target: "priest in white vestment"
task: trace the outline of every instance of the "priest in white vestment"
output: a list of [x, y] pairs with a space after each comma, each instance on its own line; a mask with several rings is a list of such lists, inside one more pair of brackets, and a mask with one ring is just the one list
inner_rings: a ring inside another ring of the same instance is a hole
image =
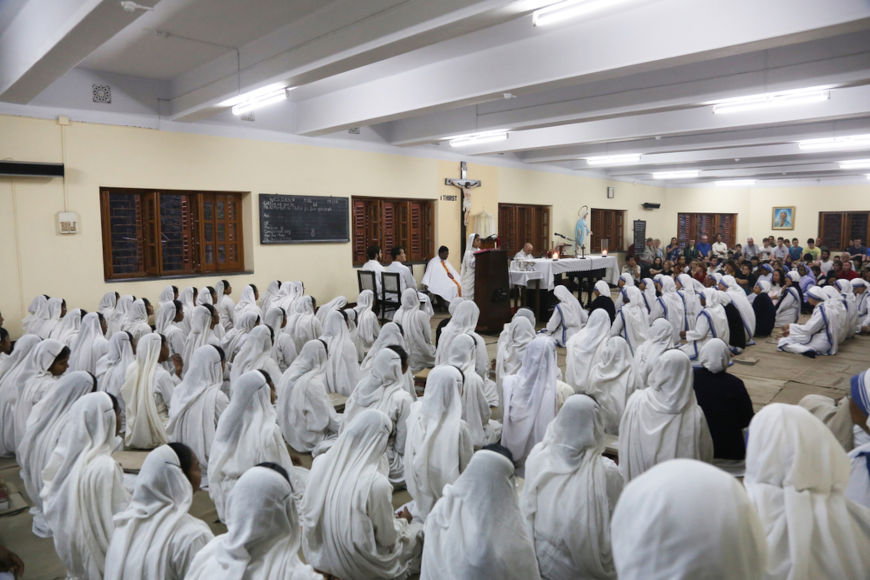
[[449, 303], [462, 296], [461, 287], [461, 276], [448, 260], [449, 251], [446, 246], [441, 246], [438, 252], [438, 256], [432, 258], [427, 264], [422, 280], [422, 284], [432, 293], [440, 297], [444, 300]]

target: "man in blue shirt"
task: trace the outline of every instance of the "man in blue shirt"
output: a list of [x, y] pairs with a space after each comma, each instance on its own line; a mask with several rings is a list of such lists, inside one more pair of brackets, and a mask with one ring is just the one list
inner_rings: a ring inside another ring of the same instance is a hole
[[803, 248], [799, 244], [798, 238], [793, 238], [789, 251], [790, 257], [792, 261], [798, 261], [802, 258], [803, 252]]
[[701, 235], [701, 242], [697, 244], [697, 249], [702, 258], [709, 258], [711, 254], [711, 246], [708, 240], [707, 235]]

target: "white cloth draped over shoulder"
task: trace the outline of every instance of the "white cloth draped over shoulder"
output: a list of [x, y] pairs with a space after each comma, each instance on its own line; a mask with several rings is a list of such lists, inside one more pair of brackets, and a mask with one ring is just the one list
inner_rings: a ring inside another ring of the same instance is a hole
[[96, 312], [89, 312], [82, 320], [81, 329], [75, 341], [71, 346], [70, 369], [86, 371], [95, 374], [97, 367], [97, 361], [108, 351], [108, 342], [104, 336], [99, 316]]
[[496, 395], [492, 401], [488, 397], [484, 381], [474, 370], [476, 350], [474, 338], [469, 335], [460, 335], [453, 340], [446, 364], [454, 366], [462, 372], [464, 380], [461, 389], [462, 403], [461, 407], [462, 417], [468, 427], [473, 445], [476, 449], [499, 441], [502, 429], [500, 423], [491, 419], [491, 407], [500, 406], [500, 398]]
[[299, 492], [278, 471], [262, 466], [255, 466], [245, 472], [239, 479], [227, 501], [227, 533], [214, 538], [195, 557], [185, 580], [270, 580], [275, 579], [298, 580], [313, 580], [323, 578], [309, 566], [301, 562], [298, 555], [300, 539], [298, 518], [296, 507]]
[[356, 348], [353, 342], [344, 314], [338, 311], [330, 311], [326, 319], [321, 337], [327, 344], [328, 354], [326, 371], [327, 391], [349, 396], [359, 380], [360, 371]]
[[647, 341], [635, 350], [634, 358], [635, 384], [635, 389], [641, 389], [646, 387], [650, 373], [655, 367], [660, 356], [668, 350], [674, 348], [672, 328], [666, 319], [655, 319], [650, 329]]
[[221, 340], [221, 344], [225, 354], [228, 363], [232, 363], [244, 343], [247, 339], [248, 335], [260, 322], [260, 312], [250, 309], [241, 313], [239, 317], [235, 320], [234, 325], [224, 336]]
[[761, 519], [768, 545], [767, 579], [866, 578], [870, 564], [870, 510], [847, 499], [843, 494], [849, 480], [850, 467], [847, 455], [828, 428], [804, 409], [793, 405], [774, 403], [766, 406], [755, 415], [750, 424], [746, 461], [745, 487]]
[[526, 349], [535, 336], [534, 322], [523, 316], [514, 316], [504, 333], [504, 337], [499, 339], [496, 360], [496, 386], [501, 389], [505, 377], [519, 372]]
[[611, 324], [609, 316], [605, 309], [597, 309], [591, 313], [585, 327], [570, 338], [567, 345], [566, 362], [566, 380], [574, 389], [578, 393], [583, 393], [594, 387], [588, 380], [596, 354], [600, 347], [606, 340], [610, 334]]
[[76, 308], [67, 312], [53, 331], [51, 338], [57, 340], [66, 346], [72, 346], [77, 338], [81, 328], [81, 324], [83, 316], [81, 309]]
[[622, 305], [617, 312], [611, 328], [611, 336], [622, 336], [626, 341], [633, 354], [647, 338], [649, 329], [648, 315], [643, 304], [642, 293], [637, 287], [626, 285], [623, 289], [627, 302]]
[[[125, 407], [121, 391], [126, 380], [127, 369], [131, 363], [135, 361], [135, 355], [133, 351], [133, 344], [129, 335], [123, 331], [115, 334], [110, 338], [106, 354], [97, 361], [96, 375], [99, 389], [118, 398], [122, 408], [122, 417]], [[122, 431], [125, 423], [122, 419]]]
[[254, 289], [252, 285], [248, 284], [243, 289], [238, 303], [235, 304], [233, 312], [234, 325], [238, 324], [241, 316], [246, 311], [254, 312], [261, 317], [262, 313], [256, 302], [256, 297]]
[[276, 420], [276, 414], [270, 399], [270, 388], [261, 372], [254, 370], [246, 373], [233, 383], [229, 406], [219, 419], [209, 461], [209, 492], [221, 520], [225, 520], [227, 498], [239, 478], [248, 469], [262, 462], [272, 462], [282, 466], [290, 473], [294, 486], [301, 490], [304, 486], [304, 478], [298, 468], [294, 468]]
[[693, 360], [696, 360], [704, 346], [712, 339], [717, 338], [728, 344], [730, 338], [730, 334], [727, 317], [717, 291], [712, 288], [705, 288], [702, 293], [704, 303], [692, 329], [686, 332], [686, 344], [679, 348]]
[[36, 346], [33, 353], [33, 363], [35, 372], [23, 383], [14, 407], [14, 445], [13, 450], [17, 449], [23, 437], [30, 414], [34, 406], [41, 401], [45, 395], [57, 381], [59, 377], [54, 375], [50, 370], [54, 362], [63, 350], [67, 347], [58, 341], [51, 339], [45, 339]]
[[656, 303], [663, 312], [663, 316], [671, 324], [674, 343], [680, 341], [680, 332], [684, 329], [686, 317], [685, 306], [681, 297], [677, 292], [673, 278], [663, 275], [659, 275], [656, 281], [661, 286], [661, 296], [656, 299]]
[[322, 326], [315, 314], [314, 299], [310, 296], [302, 296], [293, 302], [293, 314], [288, 316], [288, 320], [284, 330], [288, 334], [293, 338], [298, 353], [308, 341], [318, 338], [322, 333]]
[[702, 308], [697, 294], [695, 291], [692, 277], [687, 274], [679, 274], [677, 280], [680, 285], [678, 294], [682, 300], [684, 307], [684, 324], [681, 330], [688, 331], [694, 329], [697, 317]]
[[77, 400], [95, 389], [95, 380], [89, 373], [82, 371], [72, 371], [55, 382], [46, 395], [33, 409], [30, 416], [16, 456], [21, 469], [21, 475], [27, 493], [33, 504], [30, 511], [33, 517], [33, 533], [40, 537], [51, 537], [51, 531], [48, 527], [43, 516], [41, 494], [43, 486], [42, 473], [59, 441], [62, 430], [67, 424], [69, 411]]
[[15, 436], [15, 408], [23, 387], [29, 378], [36, 374], [37, 370], [35, 355], [36, 347], [40, 344], [41, 340], [37, 334], [26, 334], [16, 341], [15, 348], [10, 358], [7, 369], [0, 381], [0, 455], [4, 456], [14, 454], [17, 448]]
[[476, 359], [476, 370], [481, 377], [485, 379], [488, 377], [489, 365], [489, 358], [484, 340], [475, 331], [480, 312], [478, 307], [474, 302], [467, 300], [462, 300], [455, 308], [449, 323], [443, 329], [436, 351], [435, 365], [445, 364], [452, 341], [456, 336], [467, 333], [475, 339], [477, 352]]
[[357, 301], [357, 305], [354, 309], [356, 313], [356, 326], [352, 337], [357, 348], [358, 356], [358, 360], [361, 362], [365, 355], [372, 346], [377, 338], [380, 328], [377, 317], [373, 311], [374, 299], [374, 293], [370, 290], [363, 290], [358, 296]]
[[777, 348], [782, 351], [798, 353], [812, 351], [822, 355], [832, 355], [837, 353], [838, 345], [836, 314], [831, 310], [825, 294], [820, 287], [814, 286], [807, 291], [808, 298], [821, 301], [814, 308], [809, 320], [802, 324], [790, 324], [788, 328], [790, 334], [779, 339]]
[[346, 425], [336, 443], [326, 453], [315, 458], [310, 477], [312, 484], [303, 497], [300, 513], [303, 527], [303, 550], [308, 562], [318, 569], [340, 578], [401, 578], [417, 570], [422, 538], [422, 526], [394, 517], [392, 502], [392, 486], [380, 469], [392, 428], [390, 419], [377, 409], [365, 409]]
[[711, 462], [713, 455], [713, 444], [703, 411], [697, 403], [693, 388], [693, 375], [690, 359], [679, 350], [670, 350], [661, 355], [657, 365], [650, 374], [648, 388], [635, 391], [628, 400], [620, 425], [620, 470], [627, 482], [651, 467], [668, 459], [688, 458]]
[[620, 422], [624, 412], [626, 402], [634, 391], [635, 380], [632, 356], [627, 344], [623, 338], [618, 336], [608, 338], [599, 348], [589, 375], [589, 382], [590, 388], [588, 392], [601, 406], [605, 432], [609, 434], [618, 435]]
[[161, 394], [160, 382], [169, 379], [168, 374], [158, 363], [162, 345], [162, 340], [160, 334], [150, 333], [139, 340], [137, 345], [136, 360], [128, 366], [122, 393], [126, 406], [126, 421], [125, 444], [130, 447], [141, 449], [151, 449], [169, 442], [163, 419], [160, 415], [155, 395], [159, 394], [168, 407], [171, 400], [172, 389]]
[[[190, 328], [182, 357], [184, 361], [190, 361], [194, 352], [200, 347], [208, 344], [221, 345], [220, 341], [214, 334], [211, 328], [212, 322], [212, 314], [204, 305], [199, 305], [193, 308], [189, 320]], [[185, 315], [185, 320], [188, 320], [187, 315]]]
[[460, 271], [461, 273], [461, 296], [468, 300], [474, 300], [476, 260], [475, 255], [477, 249], [473, 247], [473, 243], [478, 236], [475, 232], [468, 236], [465, 252], [462, 259]]
[[755, 313], [751, 303], [749, 301], [745, 292], [737, 283], [735, 277], [728, 275], [724, 275], [719, 283], [720, 286], [725, 286], [725, 291], [731, 298], [733, 303], [739, 312], [741, 317], [746, 337], [748, 344], [754, 335], [756, 322]]
[[142, 299], [137, 299], [129, 305], [127, 312], [126, 321], [122, 326], [122, 330], [129, 332], [137, 342], [142, 337], [153, 331], [148, 323], [148, 315], [145, 303]]
[[722, 580], [759, 580], [764, 578], [766, 551], [763, 528], [745, 491], [735, 478], [712, 466], [694, 460], [674, 459], [655, 466], [628, 484], [623, 492], [612, 519], [613, 555], [620, 580], [691, 580], [701, 578], [714, 578]]
[[411, 372], [418, 372], [423, 369], [435, 366], [435, 347], [433, 343], [431, 325], [431, 316], [421, 309], [421, 303], [417, 291], [409, 287], [402, 294], [401, 301], [402, 305], [394, 315], [393, 322], [402, 326], [408, 348], [409, 364]]
[[305, 345], [297, 358], [282, 376], [277, 386], [277, 420], [286, 441], [298, 452], [310, 452], [323, 442], [335, 436], [341, 424], [341, 419], [336, 412], [328, 397], [326, 387], [326, 370], [327, 354], [326, 345], [320, 340], [312, 340]]
[[281, 372], [287, 369], [296, 357], [297, 353], [295, 343], [289, 335], [283, 332], [283, 327], [286, 323], [286, 314], [282, 307], [276, 306], [272, 306], [264, 316], [264, 324], [272, 330], [272, 346], [270, 355]]
[[616, 578], [610, 546], [610, 519], [623, 487], [623, 479], [615, 463], [602, 456], [604, 445], [603, 409], [587, 395], [571, 395], [549, 427], [544, 440], [534, 447], [526, 462], [526, 477], [520, 500], [520, 507], [532, 531], [542, 577], [555, 580], [569, 580], [575, 578]]
[[[33, 298], [27, 309], [28, 314], [22, 319], [21, 323], [22, 329], [25, 334], [37, 334], [48, 313], [47, 305], [49, 299], [40, 293]], [[114, 293], [106, 293], [113, 295], [112, 308], [114, 308]]]
[[214, 537], [205, 522], [187, 513], [193, 499], [193, 488], [182, 470], [178, 455], [170, 446], [163, 445], [150, 452], [144, 461], [135, 481], [135, 486], [129, 506], [114, 517], [115, 529], [106, 555], [105, 580], [149, 580], [153, 579], [184, 580], [195, 555]]
[[43, 321], [37, 333], [41, 338], [46, 339], [50, 338], [54, 330], [60, 323], [64, 300], [62, 298], [52, 297], [47, 300], [47, 309], [44, 316], [39, 316]]
[[113, 516], [126, 507], [129, 498], [123, 486], [123, 474], [121, 468], [111, 457], [111, 453], [118, 443], [116, 436], [116, 416], [111, 399], [104, 393], [91, 393], [83, 396], [72, 405], [66, 425], [43, 473], [44, 486], [42, 491], [43, 513], [53, 534], [55, 550], [72, 578], [103, 578], [105, 557], [114, 528]]
[[327, 317], [334, 311], [341, 311], [347, 304], [347, 299], [343, 296], [337, 296], [318, 308], [316, 314], [315, 314], [321, 325], [321, 326], [325, 328]]
[[256, 327], [251, 331], [231, 365], [230, 376], [231, 384], [238, 380], [238, 378], [248, 371], [257, 370], [265, 371], [273, 381], [277, 381], [281, 374], [279, 367], [272, 357], [272, 332], [268, 326], [261, 325]]
[[452, 366], [445, 365], [434, 368], [427, 377], [425, 397], [412, 404], [408, 421], [408, 431], [405, 450], [405, 481], [416, 506], [415, 515], [424, 521], [437, 500], [441, 497], [444, 486], [455, 481], [470, 461], [473, 449], [467, 425], [462, 419], [462, 403], [461, 398], [462, 374]]
[[461, 297], [461, 276], [448, 260], [442, 260], [439, 256], [435, 256], [428, 262], [421, 282], [430, 291], [449, 303], [457, 298]]
[[214, 345], [206, 345], [198, 348], [194, 353], [192, 360], [188, 362], [189, 369], [181, 383], [175, 387], [171, 402], [167, 432], [172, 441], [180, 442], [190, 447], [205, 470], [208, 465], [217, 424], [220, 416], [229, 404], [227, 396], [222, 392], [223, 372], [220, 354]]
[[557, 346], [566, 346], [571, 337], [581, 330], [587, 321], [588, 315], [577, 300], [566, 286], [561, 285], [554, 288], [554, 295], [558, 302], [555, 306], [553, 313], [546, 326], [546, 332], [555, 339]]
[[446, 578], [497, 578], [511, 580], [535, 580], [540, 579], [533, 541], [520, 511], [513, 481], [514, 465], [502, 454], [482, 449], [474, 454], [467, 468], [455, 482], [445, 487], [442, 498], [438, 501], [426, 521], [421, 580], [440, 580]]

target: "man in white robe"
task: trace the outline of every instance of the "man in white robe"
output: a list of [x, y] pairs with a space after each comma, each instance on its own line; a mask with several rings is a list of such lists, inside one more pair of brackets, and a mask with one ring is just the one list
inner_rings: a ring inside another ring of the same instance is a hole
[[447, 246], [441, 246], [438, 251], [438, 255], [430, 260], [427, 265], [426, 270], [422, 279], [422, 284], [427, 287], [430, 292], [440, 297], [448, 303], [462, 296], [461, 288], [460, 275], [448, 260], [449, 252]]
[[382, 293], [382, 284], [381, 275], [385, 270], [380, 262], [381, 256], [381, 249], [376, 245], [371, 245], [367, 250], [367, 258], [368, 260], [360, 269], [364, 271], [370, 271], [374, 272], [376, 288], [376, 293], [379, 300]]
[[[400, 294], [406, 289], [411, 288], [417, 291], [417, 283], [415, 278], [411, 269], [403, 263], [407, 259], [404, 247], [395, 247], [391, 249], [392, 261], [384, 270], [389, 273], [398, 273], [400, 276]], [[431, 315], [434, 313], [428, 296], [422, 293], [418, 293], [422, 309]], [[388, 299], [400, 300], [400, 296], [392, 295], [388, 295]]]

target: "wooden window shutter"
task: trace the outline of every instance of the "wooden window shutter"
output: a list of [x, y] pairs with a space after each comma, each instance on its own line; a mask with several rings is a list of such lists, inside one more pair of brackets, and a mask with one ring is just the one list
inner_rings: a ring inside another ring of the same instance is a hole
[[409, 226], [408, 231], [407, 258], [411, 261], [421, 261], [425, 259], [428, 248], [425, 246], [424, 219], [424, 204], [420, 202], [408, 202]]
[[352, 238], [353, 242], [352, 255], [352, 260], [355, 265], [362, 264], [366, 261], [367, 233], [367, 206], [366, 201], [354, 198], [352, 201]]
[[844, 232], [844, 212], [819, 212], [819, 230], [821, 241], [820, 245], [832, 250], [838, 250], [842, 248], [842, 240]]

